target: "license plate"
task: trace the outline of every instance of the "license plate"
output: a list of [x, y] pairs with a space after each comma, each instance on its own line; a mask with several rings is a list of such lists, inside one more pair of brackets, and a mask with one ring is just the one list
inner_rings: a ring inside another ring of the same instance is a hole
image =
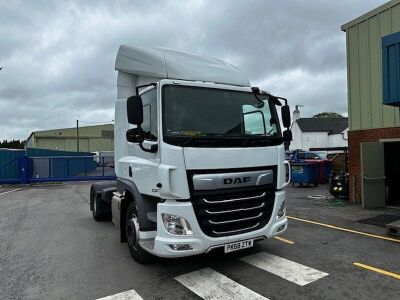
[[230, 243], [225, 245], [224, 250], [225, 253], [227, 253], [243, 249], [249, 248], [253, 246], [253, 239], [248, 240], [242, 241]]

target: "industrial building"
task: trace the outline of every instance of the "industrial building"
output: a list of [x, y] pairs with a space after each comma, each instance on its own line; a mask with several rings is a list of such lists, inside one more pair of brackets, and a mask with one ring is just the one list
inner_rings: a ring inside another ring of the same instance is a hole
[[393, 0], [345, 24], [341, 28], [346, 34], [347, 61], [348, 97], [349, 121], [349, 156], [350, 196], [353, 201], [361, 204], [366, 208], [389, 206], [400, 206], [400, 187], [398, 183], [400, 176], [400, 114], [399, 110], [400, 102], [400, 0]]
[[27, 148], [34, 148], [69, 151], [89, 152], [114, 151], [114, 124], [104, 124], [106, 125], [101, 125], [77, 127], [72, 128], [56, 129], [32, 132], [27, 140]]

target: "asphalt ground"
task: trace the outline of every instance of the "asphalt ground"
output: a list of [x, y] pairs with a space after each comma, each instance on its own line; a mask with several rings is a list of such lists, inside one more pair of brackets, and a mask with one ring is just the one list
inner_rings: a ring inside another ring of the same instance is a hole
[[[229, 254], [215, 253], [179, 259], [158, 259], [147, 265], [139, 265], [131, 259], [127, 245], [119, 243], [118, 232], [110, 222], [94, 222], [89, 209], [89, 193], [90, 183], [69, 183], [55, 185], [16, 187], [0, 187], [0, 299], [95, 299], [133, 290], [144, 299], [190, 299], [213, 298], [224, 299], [230, 293], [236, 293], [236, 299], [252, 298], [287, 299], [400, 299], [400, 241], [379, 239], [385, 234], [384, 228], [358, 223], [357, 220], [381, 214], [400, 214], [399, 210], [364, 210], [355, 205], [336, 206], [326, 200], [307, 197], [326, 194], [326, 185], [315, 188], [288, 188], [288, 216], [323, 223], [313, 224], [295, 219], [289, 219], [289, 227], [282, 240], [275, 239], [260, 241], [254, 248]], [[253, 254], [268, 256], [272, 255], [289, 268], [289, 272], [279, 275], [280, 270], [269, 270], [271, 260], [252, 264], [247, 261]], [[310, 283], [302, 285], [290, 278], [299, 274], [303, 268], [311, 268], [311, 272], [327, 274]], [[340, 228], [351, 229], [376, 235], [367, 236], [340, 230]], [[193, 284], [200, 284], [200, 288], [183, 282], [197, 277]], [[338, 228], [327, 228], [323, 224], [334, 224]], [[203, 274], [215, 276], [212, 282]], [[365, 269], [364, 265], [378, 269]], [[113, 299], [122, 299], [121, 295]]]

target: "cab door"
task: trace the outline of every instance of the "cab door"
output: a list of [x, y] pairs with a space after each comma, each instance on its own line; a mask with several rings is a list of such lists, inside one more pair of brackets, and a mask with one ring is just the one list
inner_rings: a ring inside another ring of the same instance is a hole
[[[119, 160], [127, 162], [128, 174], [128, 179], [133, 180], [141, 194], [156, 196], [158, 196], [158, 191], [156, 186], [159, 181], [158, 178], [158, 169], [160, 162], [160, 151], [154, 152], [146, 152], [141, 149], [138, 143], [134, 143], [128, 142], [128, 156]], [[155, 86], [154, 88], [144, 91], [141, 95], [143, 106], [143, 122], [141, 126], [144, 132], [143, 148], [150, 149], [152, 145], [158, 145], [159, 141], [158, 110], [158, 103], [157, 89]], [[130, 124], [128, 128], [132, 128], [135, 126]]]

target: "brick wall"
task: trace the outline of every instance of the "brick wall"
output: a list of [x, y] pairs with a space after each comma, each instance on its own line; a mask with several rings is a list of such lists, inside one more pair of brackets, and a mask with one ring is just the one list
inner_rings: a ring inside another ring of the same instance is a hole
[[394, 127], [390, 128], [384, 128], [365, 130], [349, 131], [349, 161], [350, 189], [350, 199], [356, 203], [361, 203], [361, 171], [360, 150], [362, 142], [377, 142], [381, 139], [400, 138], [400, 127]]

